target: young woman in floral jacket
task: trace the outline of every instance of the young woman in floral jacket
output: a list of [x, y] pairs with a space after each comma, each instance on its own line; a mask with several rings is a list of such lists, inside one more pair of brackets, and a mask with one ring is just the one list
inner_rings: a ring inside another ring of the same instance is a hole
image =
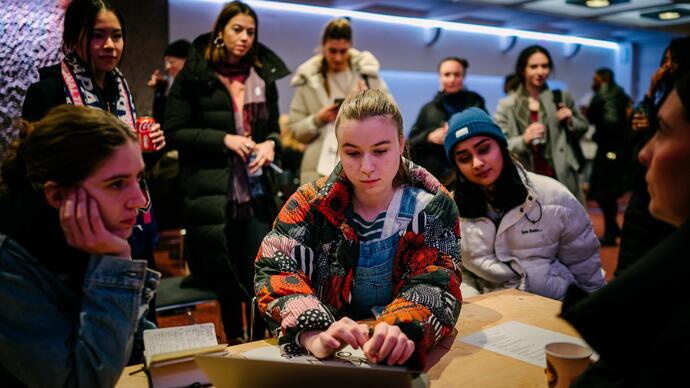
[[[458, 212], [447, 190], [430, 173], [403, 158], [404, 143], [401, 114], [392, 98], [379, 90], [367, 90], [348, 98], [341, 107], [336, 122], [340, 162], [331, 175], [302, 186], [287, 202], [275, 222], [273, 229], [265, 238], [257, 255], [255, 285], [259, 309], [283, 347], [305, 348], [317, 357], [327, 357], [346, 344], [362, 348], [369, 361], [422, 366], [428, 349], [453, 330], [461, 308]], [[375, 318], [372, 329], [353, 320]]]

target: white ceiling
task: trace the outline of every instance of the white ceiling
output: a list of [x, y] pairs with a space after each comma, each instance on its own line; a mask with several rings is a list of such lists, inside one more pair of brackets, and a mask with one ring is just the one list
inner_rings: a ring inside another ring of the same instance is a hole
[[630, 0], [629, 2], [596, 9], [567, 4], [565, 0], [474, 0], [470, 1], [450, 0], [275, 0], [282, 2], [295, 3], [401, 16], [437, 19], [457, 22], [486, 25], [542, 32], [549, 32], [591, 38], [635, 43], [668, 38], [669, 34], [678, 35], [690, 35], [690, 16], [671, 21], [658, 21], [641, 17], [640, 13], [669, 7], [690, 9], [690, 5], [668, 0]]

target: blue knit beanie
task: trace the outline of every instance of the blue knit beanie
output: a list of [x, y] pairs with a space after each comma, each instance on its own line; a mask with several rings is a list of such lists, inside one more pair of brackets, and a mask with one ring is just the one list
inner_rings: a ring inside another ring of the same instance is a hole
[[507, 148], [507, 139], [499, 127], [486, 112], [481, 109], [476, 107], [472, 107], [464, 110], [451, 116], [448, 125], [448, 131], [444, 143], [446, 155], [449, 161], [453, 162], [453, 157], [452, 153], [455, 146], [460, 142], [475, 136], [487, 136], [496, 140], [501, 147]]

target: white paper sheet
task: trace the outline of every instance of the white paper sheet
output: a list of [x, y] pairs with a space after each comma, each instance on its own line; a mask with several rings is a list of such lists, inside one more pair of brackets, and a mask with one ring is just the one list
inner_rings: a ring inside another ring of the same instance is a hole
[[217, 339], [215, 335], [215, 327], [213, 323], [202, 324], [168, 328], [145, 330], [143, 334], [145, 353], [148, 365], [152, 356], [156, 354], [173, 352], [183, 350], [199, 348], [218, 345]]
[[582, 339], [566, 335], [515, 321], [510, 321], [464, 337], [459, 340], [465, 343], [472, 345], [504, 355], [541, 367], [546, 367], [545, 356], [545, 345], [552, 342], [568, 342], [588, 346]]

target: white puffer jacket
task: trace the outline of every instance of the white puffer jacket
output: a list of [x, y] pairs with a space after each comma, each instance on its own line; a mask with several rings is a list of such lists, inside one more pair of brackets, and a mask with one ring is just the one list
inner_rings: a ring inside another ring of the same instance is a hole
[[[300, 170], [300, 184], [304, 184], [323, 176], [316, 171], [323, 142], [323, 132], [328, 125], [318, 121], [316, 115], [323, 107], [333, 103], [333, 99], [328, 96], [324, 86], [325, 79], [319, 70], [324, 57], [319, 53], [305, 62], [298, 67], [291, 81], [291, 86], [296, 89], [291, 102], [289, 117], [289, 127], [296, 139], [302, 143], [306, 144]], [[382, 90], [387, 92], [387, 87], [383, 79], [379, 77], [379, 62], [371, 52], [349, 49], [350, 67], [355, 76], [353, 80], [353, 87], [357, 86], [357, 81], [367, 78], [369, 88]]]
[[519, 169], [528, 190], [526, 201], [521, 205], [505, 213], [497, 228], [491, 219], [484, 217], [472, 219], [461, 217], [461, 254], [464, 267], [478, 278], [478, 285], [483, 289], [517, 288], [554, 299], [563, 299], [568, 285], [575, 283], [590, 293], [602, 287], [605, 281], [599, 255], [599, 244], [587, 213], [581, 204], [563, 184], [551, 178]]

